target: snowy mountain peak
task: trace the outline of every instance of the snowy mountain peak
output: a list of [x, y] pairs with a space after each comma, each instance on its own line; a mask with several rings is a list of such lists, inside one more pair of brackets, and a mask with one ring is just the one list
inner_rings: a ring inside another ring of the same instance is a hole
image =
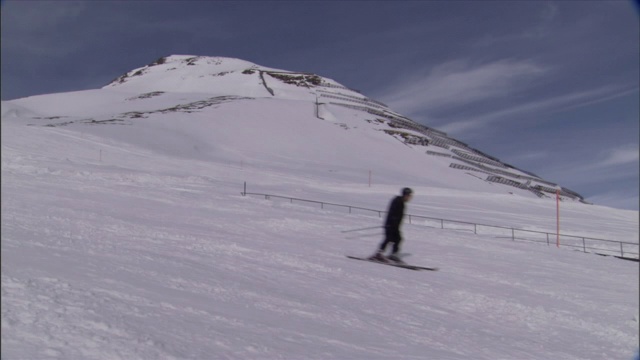
[[[143, 67], [132, 70], [120, 76], [103, 88], [110, 89], [116, 89], [139, 92], [160, 91], [219, 94], [258, 97], [273, 97], [303, 99], [310, 98], [308, 89], [316, 85], [325, 84], [343, 87], [331, 79], [323, 78], [314, 74], [288, 71], [260, 66], [251, 62], [234, 58], [186, 55], [171, 55], [157, 60]], [[295, 91], [291, 85], [298, 87], [300, 91]], [[282, 89], [285, 84], [283, 91], [275, 91], [278, 87]]]
[[[187, 55], [171, 55], [125, 73], [101, 89], [39, 96], [3, 103], [3, 120], [12, 117], [25, 118], [48, 127], [82, 127], [81, 132], [89, 131], [84, 125], [107, 124], [131, 125], [124, 131], [110, 136], [164, 153], [209, 161], [241, 161], [248, 160], [280, 166], [325, 169], [333, 173], [338, 168], [357, 174], [363, 169], [372, 170], [394, 183], [410, 184], [477, 192], [502, 193], [537, 198], [555, 199], [558, 191], [563, 199], [583, 201], [582, 196], [536, 175], [507, 164], [440, 131], [419, 123], [396, 112], [383, 103], [370, 98], [333, 80], [312, 73], [289, 71], [265, 67], [242, 59]], [[97, 130], [96, 135], [103, 136], [103, 130]], [[344, 181], [354, 181], [349, 176]]]
[[134, 83], [147, 82], [151, 81], [158, 77], [168, 78], [174, 78], [178, 77], [187, 78], [198, 78], [205, 75], [214, 76], [221, 76], [221, 74], [258, 68], [258, 66], [250, 62], [234, 58], [214, 57], [187, 55], [173, 55], [166, 57], [162, 57], [143, 67], [132, 70], [114, 80], [105, 87], [117, 86]]

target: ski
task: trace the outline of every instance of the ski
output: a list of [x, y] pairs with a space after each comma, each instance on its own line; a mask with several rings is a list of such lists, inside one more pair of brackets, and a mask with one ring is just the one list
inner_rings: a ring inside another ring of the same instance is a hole
[[433, 271], [437, 271], [438, 269], [439, 268], [431, 267], [425, 267], [399, 263], [390, 261], [388, 262], [383, 262], [366, 258], [358, 257], [348, 255], [344, 255], [348, 258], [358, 260], [366, 261], [379, 264], [386, 265], [403, 268], [418, 271], [422, 270]]

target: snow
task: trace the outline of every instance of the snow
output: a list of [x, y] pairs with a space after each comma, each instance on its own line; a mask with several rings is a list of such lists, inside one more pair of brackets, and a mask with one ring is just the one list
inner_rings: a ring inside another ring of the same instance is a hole
[[[227, 100], [196, 111], [150, 112], [217, 97], [224, 92], [214, 87], [210, 93], [195, 82], [177, 92], [155, 88], [151, 82], [139, 81], [136, 86], [110, 86], [97, 90], [39, 96], [2, 103], [2, 359], [600, 359], [630, 359], [638, 350], [638, 263], [530, 242], [513, 241], [495, 235], [435, 228], [419, 221], [405, 222], [403, 251], [409, 264], [440, 267], [439, 272], [418, 272], [347, 259], [344, 255], [369, 256], [382, 238], [381, 230], [342, 233], [346, 230], [382, 225], [377, 214], [349, 212], [342, 208], [240, 194], [246, 181], [251, 191], [385, 210], [390, 199], [405, 185], [416, 191], [406, 209], [411, 214], [554, 233], [556, 201], [536, 198], [521, 190], [483, 182], [449, 167], [445, 158], [429, 157], [376, 129], [361, 112], [327, 104], [324, 110], [332, 121], [316, 119], [308, 88], [288, 89], [288, 96], [272, 97], [242, 84], [228, 91], [234, 95], [256, 98]], [[638, 243], [638, 212], [565, 201], [561, 203], [561, 233]], [[127, 118], [120, 115], [130, 111], [149, 111], [143, 118]], [[135, 96], [153, 91], [166, 91], [149, 99]], [[98, 125], [87, 120], [124, 119]]]

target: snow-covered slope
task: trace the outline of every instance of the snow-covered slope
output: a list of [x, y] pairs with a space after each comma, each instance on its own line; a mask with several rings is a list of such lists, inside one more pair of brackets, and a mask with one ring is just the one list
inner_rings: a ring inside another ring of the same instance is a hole
[[[251, 190], [383, 210], [402, 186], [413, 186], [416, 196], [408, 206], [408, 213], [551, 232], [555, 230], [555, 201], [535, 195], [533, 191], [487, 181], [482, 172], [449, 167], [453, 161], [484, 169], [452, 158], [462, 146], [408, 145], [398, 131], [433, 140], [446, 137], [424, 129], [409, 130], [399, 117], [387, 118], [349, 105], [348, 101], [325, 96], [360, 96], [366, 107], [375, 107], [370, 100], [325, 78], [319, 81], [332, 85], [320, 89], [313, 74], [295, 74], [299, 87], [274, 78], [275, 71], [237, 60], [172, 56], [153, 66], [138, 69], [102, 89], [33, 97], [2, 103], [2, 359], [414, 359], [629, 359], [638, 347], [638, 263], [486, 235], [429, 228], [417, 223], [404, 225], [406, 261], [442, 269], [434, 273], [415, 272], [345, 259], [344, 254], [369, 255], [381, 239], [380, 231], [345, 233], [340, 231], [380, 225], [380, 217], [349, 212], [342, 209], [240, 196], [245, 181]], [[638, 242], [638, 213], [564, 200], [562, 231], [572, 235]], [[199, 65], [234, 72], [210, 78], [248, 79], [244, 85], [234, 81], [226, 88], [213, 80], [206, 86], [190, 77]], [[510, 173], [535, 177], [509, 167]], [[159, 76], [183, 72], [177, 79]], [[425, 154], [433, 148], [445, 155]], [[484, 162], [494, 170], [506, 169]]]

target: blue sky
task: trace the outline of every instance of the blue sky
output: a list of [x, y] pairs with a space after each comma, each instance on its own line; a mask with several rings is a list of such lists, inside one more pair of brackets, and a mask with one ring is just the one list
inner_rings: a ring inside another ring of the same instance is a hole
[[9, 1], [2, 1], [1, 24], [1, 100], [7, 100], [39, 94], [99, 88], [122, 74], [167, 55], [178, 54], [236, 57], [269, 67], [317, 73], [384, 102], [403, 115], [440, 130], [488, 154], [582, 194], [588, 201], [619, 208], [639, 210], [639, 112], [640, 50], [639, 11], [632, 1], [341, 1], [79, 1]]

